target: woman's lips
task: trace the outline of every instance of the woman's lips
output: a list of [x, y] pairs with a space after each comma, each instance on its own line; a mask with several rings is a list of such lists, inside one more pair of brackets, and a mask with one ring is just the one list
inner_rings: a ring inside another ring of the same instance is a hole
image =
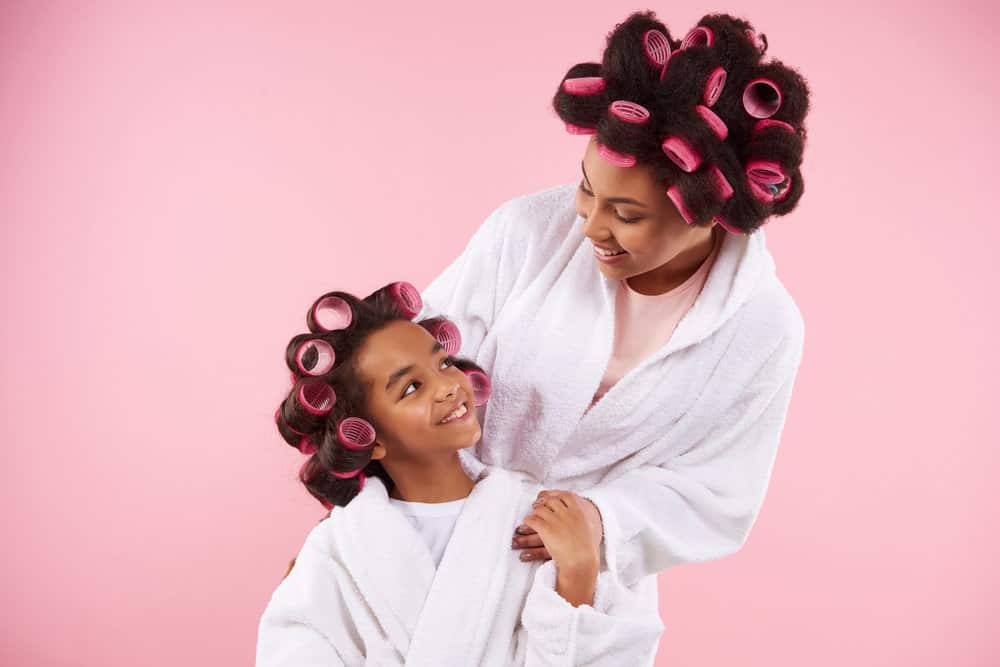
[[616, 263], [624, 260], [630, 254], [625, 251], [621, 251], [620, 254], [612, 255], [605, 255], [601, 254], [601, 250], [615, 250], [615, 249], [593, 244], [594, 248], [593, 252], [596, 258], [603, 263], [608, 264]]

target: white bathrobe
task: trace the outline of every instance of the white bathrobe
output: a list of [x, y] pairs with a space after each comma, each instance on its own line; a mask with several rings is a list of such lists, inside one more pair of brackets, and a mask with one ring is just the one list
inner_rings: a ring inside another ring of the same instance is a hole
[[541, 487], [528, 476], [482, 465], [463, 451], [463, 464], [471, 479], [479, 479], [457, 519], [449, 544], [437, 571], [427, 545], [407, 518], [389, 502], [385, 487], [377, 477], [368, 479], [362, 492], [345, 507], [339, 507], [311, 531], [289, 575], [278, 585], [260, 621], [256, 667], [330, 667], [341, 665], [459, 667], [478, 665], [590, 665], [606, 667], [652, 665], [663, 626], [657, 614], [650, 614], [637, 593], [621, 585], [609, 570], [600, 573], [593, 605], [571, 606], [555, 592], [555, 567], [552, 561], [542, 564], [521, 562], [510, 544], [513, 531], [527, 512]]
[[605, 532], [602, 556], [625, 584], [640, 582], [653, 589], [650, 605], [656, 607], [655, 573], [682, 562], [711, 560], [735, 551], [744, 543], [764, 498], [802, 352], [804, 329], [799, 310], [779, 280], [761, 229], [749, 236], [727, 234], [702, 291], [665, 346], [621, 379], [593, 408], [587, 411], [610, 357], [614, 335], [616, 283], [601, 275], [574, 205], [574, 184], [511, 199], [493, 212], [469, 242], [464, 252], [423, 292], [425, 307], [420, 317], [444, 314], [459, 326], [463, 338], [462, 355], [476, 360], [493, 377], [494, 391], [483, 418], [483, 435], [475, 454], [486, 463], [526, 472], [549, 488], [571, 489], [592, 500], [601, 512]]

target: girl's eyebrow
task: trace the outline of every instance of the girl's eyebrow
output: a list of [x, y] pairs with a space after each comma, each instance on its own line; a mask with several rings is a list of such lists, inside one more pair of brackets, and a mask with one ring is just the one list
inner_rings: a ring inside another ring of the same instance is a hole
[[[386, 392], [403, 377], [412, 371], [414, 367], [412, 364], [398, 370], [390, 376], [386, 386]], [[431, 355], [436, 354], [439, 350], [443, 349], [443, 345], [439, 342], [435, 342], [435, 343], [431, 350]]]
[[[634, 199], [622, 197], [617, 197], [615, 198], [609, 198], [605, 199], [610, 203], [619, 203], [636, 205], [643, 208], [647, 208], [646, 205]], [[585, 182], [587, 183], [588, 187], [591, 187], [589, 179], [586, 174], [582, 160], [581, 163], [581, 168]]]

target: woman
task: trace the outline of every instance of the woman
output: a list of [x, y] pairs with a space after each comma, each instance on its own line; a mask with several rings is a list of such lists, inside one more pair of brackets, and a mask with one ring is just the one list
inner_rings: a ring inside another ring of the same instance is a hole
[[331, 509], [331, 515], [311, 531], [291, 570], [275, 591], [259, 623], [257, 667], [316, 665], [604, 665], [608, 666], [652, 664], [662, 626], [657, 613], [643, 609], [639, 596], [600, 568], [599, 548], [577, 506], [554, 497], [535, 503], [527, 519], [553, 555], [552, 562], [523, 564], [504, 546], [520, 517], [531, 507], [540, 486], [528, 476], [482, 465], [467, 452], [482, 434], [475, 407], [485, 402], [490, 383], [474, 364], [451, 356], [460, 343], [453, 326], [442, 320], [410, 322], [419, 293], [398, 282], [362, 302], [345, 293], [330, 293], [318, 299], [307, 315], [311, 333], [293, 337], [285, 355], [295, 383], [274, 418], [285, 441], [309, 457], [299, 475], [311, 494]]
[[[763, 500], [801, 356], [804, 330], [799, 310], [779, 280], [759, 227], [771, 216], [791, 212], [802, 193], [801, 161], [809, 90], [799, 74], [778, 62], [761, 60], [768, 43], [747, 22], [725, 15], [708, 15], [679, 43], [651, 13], [633, 14], [609, 35], [602, 63], [580, 63], [569, 70], [554, 98], [554, 108], [572, 134], [589, 135], [579, 185], [559, 187], [509, 200], [490, 215], [463, 252], [424, 292], [425, 314], [446, 313], [459, 326], [465, 343], [461, 351], [489, 372], [496, 385], [476, 453], [486, 463], [524, 472], [584, 507], [596, 536], [602, 536], [602, 561], [628, 585], [641, 582], [649, 608], [657, 608], [654, 574], [678, 563], [713, 559], [736, 551], [745, 541]], [[526, 561], [550, 556], [536, 532], [522, 524], [513, 537]]]

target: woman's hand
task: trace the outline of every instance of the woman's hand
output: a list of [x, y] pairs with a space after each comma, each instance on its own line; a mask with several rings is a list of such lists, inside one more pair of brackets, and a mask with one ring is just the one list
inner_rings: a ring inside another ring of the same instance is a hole
[[[568, 505], [577, 507], [584, 515], [592, 539], [599, 547], [603, 539], [603, 524], [599, 510], [592, 502], [570, 491], [550, 490], [542, 490], [538, 495], [533, 507], [538, 507], [539, 502], [549, 497], [561, 497]], [[527, 561], [539, 560], [544, 561], [553, 558], [543, 540], [534, 528], [524, 523], [515, 530], [512, 543], [512, 548], [522, 550], [521, 559]]]

